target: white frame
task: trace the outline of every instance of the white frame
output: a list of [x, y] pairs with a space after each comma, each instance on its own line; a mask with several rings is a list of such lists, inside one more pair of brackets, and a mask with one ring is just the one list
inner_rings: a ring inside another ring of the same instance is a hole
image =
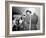
[[[9, 16], [10, 20], [10, 33], [8, 34], [20, 34], [31, 33], [43, 33], [43, 27], [42, 29], [43, 25], [42, 26], [43, 23], [43, 18], [42, 20], [43, 16], [42, 18], [43, 14], [43, 11], [42, 13], [43, 8], [42, 4], [41, 6], [37, 5], [28, 5], [16, 4], [10, 4], [9, 8], [10, 6], [10, 18]], [[12, 7], [40, 7], [41, 11], [40, 12], [40, 30], [34, 30], [30, 31], [32, 30], [28, 31], [21, 31], [23, 32], [19, 31], [20, 32], [16, 31], [12, 31], [12, 18], [11, 20], [12, 16]]]

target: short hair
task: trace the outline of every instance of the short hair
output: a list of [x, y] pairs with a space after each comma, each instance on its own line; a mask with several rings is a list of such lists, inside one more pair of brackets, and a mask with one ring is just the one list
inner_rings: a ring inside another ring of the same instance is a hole
[[26, 13], [29, 12], [31, 15], [31, 11], [27, 10]]

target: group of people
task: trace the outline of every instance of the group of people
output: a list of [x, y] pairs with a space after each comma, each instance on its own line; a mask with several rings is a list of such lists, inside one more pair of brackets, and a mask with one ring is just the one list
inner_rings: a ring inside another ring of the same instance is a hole
[[31, 15], [32, 12], [28, 10], [26, 12], [26, 16], [25, 14], [21, 15], [22, 16], [18, 19], [15, 18], [14, 20], [15, 22], [13, 23], [15, 23], [12, 28], [12, 31], [19, 31], [30, 30], [37, 30], [37, 25], [36, 25], [38, 21], [38, 16], [34, 13], [35, 14]]

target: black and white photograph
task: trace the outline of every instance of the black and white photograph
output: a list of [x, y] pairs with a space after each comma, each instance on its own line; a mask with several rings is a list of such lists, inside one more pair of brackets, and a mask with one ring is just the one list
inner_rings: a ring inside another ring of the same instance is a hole
[[[7, 14], [8, 14], [6, 18], [7, 22], [5, 23], [9, 25], [6, 26], [6, 31], [7, 29], [6, 34], [8, 33], [10, 36], [16, 36], [23, 35], [21, 36], [28, 35], [32, 35], [43, 34], [44, 26], [44, 20], [43, 22], [44, 18], [44, 9], [43, 11], [44, 7], [42, 3], [24, 3], [20, 2], [22, 3], [16, 2], [14, 3], [10, 2], [12, 3], [9, 2], [7, 7], [6, 10]], [[8, 18], [7, 19], [7, 17], [8, 17]]]
[[40, 8], [38, 7], [12, 7], [12, 31], [19, 31], [32, 30], [40, 30]]

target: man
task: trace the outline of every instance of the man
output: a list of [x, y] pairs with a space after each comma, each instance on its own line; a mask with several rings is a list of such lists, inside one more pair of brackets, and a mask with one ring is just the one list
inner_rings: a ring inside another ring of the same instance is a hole
[[29, 30], [37, 30], [37, 25], [36, 25], [38, 21], [38, 17], [34, 12], [32, 16], [31, 14], [32, 12], [28, 10], [26, 12], [26, 20], [25, 18], [26, 22], [26, 29]]
[[36, 25], [38, 21], [38, 16], [34, 13], [31, 17], [31, 30], [37, 30], [37, 25]]
[[26, 13], [26, 20], [25, 18], [26, 22], [26, 30], [30, 30], [31, 28], [31, 11], [27, 10]]

